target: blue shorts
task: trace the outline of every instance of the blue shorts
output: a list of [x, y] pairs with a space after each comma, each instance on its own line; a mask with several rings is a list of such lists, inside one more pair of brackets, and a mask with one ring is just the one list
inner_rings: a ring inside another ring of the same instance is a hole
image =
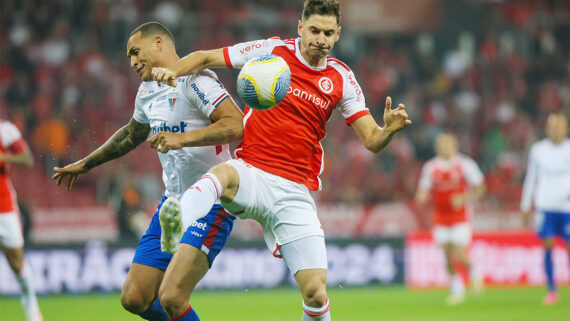
[[570, 241], [570, 213], [559, 212], [543, 211], [537, 211], [537, 232], [539, 236], [543, 239], [550, 238], [557, 236], [564, 238], [567, 242]]
[[[189, 244], [203, 251], [207, 256], [211, 267], [215, 258], [224, 246], [232, 230], [235, 216], [226, 212], [221, 205], [215, 204], [206, 216], [198, 220], [189, 227], [182, 237], [180, 242]], [[161, 231], [159, 217], [159, 211], [163, 203], [167, 197], [163, 196], [152, 218], [149, 226], [139, 242], [132, 262], [158, 268], [165, 271], [173, 255], [162, 251], [160, 243]]]

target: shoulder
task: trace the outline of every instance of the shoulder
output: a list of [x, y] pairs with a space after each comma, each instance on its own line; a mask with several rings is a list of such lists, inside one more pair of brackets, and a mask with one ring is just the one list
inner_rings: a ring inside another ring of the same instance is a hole
[[530, 149], [530, 153], [537, 153], [543, 151], [544, 151], [545, 148], [548, 148], [549, 144], [550, 143], [548, 139], [544, 138], [532, 144], [531, 148]]
[[327, 65], [331, 68], [335, 69], [337, 73], [341, 76], [343, 82], [343, 86], [344, 90], [352, 91], [357, 95], [359, 102], [363, 98], [362, 94], [362, 90], [352, 70], [344, 63], [336, 58], [328, 56], [327, 59]]
[[148, 95], [153, 93], [154, 92], [153, 85], [154, 82], [144, 82], [143, 80], [139, 86], [138, 91], [137, 89], [136, 99], [141, 99]]
[[467, 155], [463, 154], [458, 154], [457, 158], [459, 162], [462, 166], [468, 170], [473, 170], [480, 171], [479, 165], [477, 163], [473, 158]]
[[277, 36], [266, 39], [262, 41], [268, 43], [275, 47], [282, 46], [288, 47], [289, 48], [293, 50], [295, 46], [297, 40], [295, 38], [283, 39]]
[[0, 130], [2, 130], [2, 132], [18, 132], [19, 134], [19, 131], [15, 125], [14, 124], [7, 120], [0, 120]]
[[178, 78], [178, 83], [187, 81], [191, 83], [196, 82], [212, 80], [219, 82], [219, 80], [217, 74], [213, 71], [209, 69], [204, 69], [198, 73], [186, 77], [182, 77]]
[[337, 70], [342, 74], [349, 74], [353, 73], [351, 69], [344, 63], [338, 59], [328, 55], [327, 60], [327, 65], [331, 66]]
[[456, 156], [456, 160], [462, 163], [476, 163], [474, 159], [467, 155], [462, 153], [458, 153]]
[[431, 171], [437, 164], [438, 160], [437, 156], [426, 161], [424, 165], [423, 164], [423, 169], [426, 171]]

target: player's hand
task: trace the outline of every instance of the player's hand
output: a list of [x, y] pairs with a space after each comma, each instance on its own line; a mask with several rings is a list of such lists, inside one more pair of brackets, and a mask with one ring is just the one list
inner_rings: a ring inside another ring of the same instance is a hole
[[152, 76], [155, 81], [160, 82], [161, 82], [170, 86], [175, 87], [177, 86], [177, 75], [171, 70], [167, 68], [159, 67], [153, 67], [151, 71]]
[[72, 186], [77, 179], [80, 174], [86, 173], [90, 170], [86, 168], [83, 160], [68, 165], [62, 168], [58, 167], [54, 167], [55, 174], [51, 178], [57, 180], [57, 185], [60, 186], [65, 177], [69, 177], [66, 187], [67, 191], [71, 190]]
[[399, 131], [411, 124], [411, 120], [409, 120], [405, 108], [404, 104], [399, 104], [396, 109], [392, 109], [392, 101], [390, 95], [386, 99], [386, 104], [383, 118], [385, 126], [384, 128], [388, 130], [389, 132], [394, 133]]
[[156, 134], [147, 140], [150, 147], [162, 153], [166, 153], [170, 150], [175, 150], [184, 147], [184, 135], [180, 133], [174, 133], [161, 131]]
[[522, 217], [522, 221], [523, 227], [527, 228], [531, 228], [531, 211], [522, 211], [521, 213]]
[[451, 205], [454, 210], [458, 210], [462, 208], [466, 203], [467, 195], [463, 193], [457, 193], [452, 195], [451, 196]]

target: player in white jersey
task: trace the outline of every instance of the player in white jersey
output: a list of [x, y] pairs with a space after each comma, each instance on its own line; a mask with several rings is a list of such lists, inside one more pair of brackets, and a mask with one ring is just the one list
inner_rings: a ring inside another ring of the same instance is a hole
[[[146, 140], [152, 130], [153, 135], [148, 141], [150, 145], [160, 146], [158, 155], [163, 169], [162, 176], [166, 190], [147, 230], [140, 241], [124, 285], [121, 300], [125, 309], [148, 320], [161, 321], [169, 320], [167, 314], [178, 308], [179, 304], [187, 305], [190, 295], [198, 281], [206, 274], [216, 256], [223, 247], [231, 231], [235, 217], [227, 212], [218, 204], [214, 204], [202, 221], [197, 222], [184, 231], [180, 247], [175, 256], [161, 251], [165, 241], [162, 237], [165, 228], [181, 228], [181, 226], [165, 226], [159, 217], [159, 212], [164, 201], [169, 198], [179, 198], [187, 188], [203, 176], [210, 167], [230, 159], [228, 143], [243, 137], [243, 115], [213, 72], [207, 70], [191, 76], [177, 78], [174, 87], [152, 81], [151, 71], [153, 67], [170, 67], [179, 59], [175, 49], [173, 36], [167, 28], [157, 22], [148, 22], [133, 30], [127, 44], [127, 55], [130, 59], [132, 68], [140, 75], [143, 81], [138, 90], [133, 117], [127, 125], [120, 129], [104, 144], [82, 160], [64, 167], [54, 169], [58, 185], [68, 176], [67, 189], [71, 188], [78, 176], [105, 162], [124, 155]], [[172, 295], [173, 288], [185, 292], [185, 302], [180, 303], [180, 297]], [[200, 320], [191, 305], [186, 313], [194, 320]], [[170, 275], [169, 279], [163, 281], [164, 275]], [[172, 138], [165, 142], [166, 137]]]
[[21, 302], [25, 310], [28, 321], [39, 321], [43, 320], [37, 301], [34, 288], [33, 274], [23, 257], [24, 252], [23, 249], [24, 241], [19, 211], [16, 199], [16, 194], [10, 180], [8, 173], [10, 164], [25, 166], [32, 166], [34, 162], [32, 154], [27, 144], [16, 127], [8, 121], [4, 120], [0, 120], [0, 247], [16, 277], [21, 289]]
[[570, 251], [570, 139], [568, 139], [568, 117], [561, 113], [554, 113], [547, 116], [546, 131], [547, 138], [533, 144], [529, 152], [527, 173], [524, 181], [520, 209], [526, 221], [530, 215], [533, 203], [535, 208], [535, 223], [538, 235], [541, 237], [545, 251], [544, 260], [544, 266], [547, 278], [548, 292], [543, 299], [543, 305], [554, 305], [560, 300], [555, 283], [552, 259], [552, 251], [555, 236], [563, 237]]
[[[304, 5], [302, 17], [297, 30], [299, 38], [283, 40], [273, 39], [253, 41], [219, 49], [192, 53], [184, 58], [171, 69], [152, 69], [156, 80], [167, 83], [176, 80], [176, 75], [191, 74], [210, 67], [241, 68], [248, 59], [272, 53], [284, 59], [291, 69], [291, 81], [288, 93], [280, 103], [271, 109], [261, 111], [245, 108], [244, 139], [236, 151], [237, 159], [216, 166], [210, 170], [208, 179], [201, 179], [185, 192], [179, 204], [174, 200], [164, 204], [165, 211], [178, 216], [182, 208], [182, 219], [186, 225], [200, 218], [215, 201], [221, 200], [226, 209], [243, 217], [255, 219], [263, 227], [265, 242], [274, 254], [282, 256], [299, 287], [303, 301], [302, 321], [331, 321], [330, 305], [326, 291], [327, 257], [323, 231], [318, 218], [316, 206], [309, 192], [320, 188], [318, 177], [323, 167], [323, 151], [320, 142], [326, 134], [325, 125], [336, 109], [354, 130], [364, 146], [376, 154], [389, 143], [394, 134], [410, 124], [403, 104], [391, 110], [391, 98], [387, 98], [383, 117], [385, 125], [380, 128], [366, 107], [362, 91], [349, 67], [329, 55], [340, 35], [340, 2], [335, 0], [307, 0]], [[191, 320], [182, 317], [180, 321]]]

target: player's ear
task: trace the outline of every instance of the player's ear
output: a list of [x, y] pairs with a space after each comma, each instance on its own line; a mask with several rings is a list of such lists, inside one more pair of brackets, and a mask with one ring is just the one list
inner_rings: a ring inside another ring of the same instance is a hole
[[302, 28], [303, 28], [302, 24], [302, 20], [299, 20], [298, 23], [298, 35], [301, 36], [302, 36]]
[[340, 27], [342, 26], [338, 26], [337, 33], [335, 40], [335, 42], [338, 41], [341, 33], [342, 28]]
[[155, 49], [160, 50], [162, 49], [163, 45], [163, 41], [161, 37], [160, 36], [156, 36], [154, 39], [154, 43]]

